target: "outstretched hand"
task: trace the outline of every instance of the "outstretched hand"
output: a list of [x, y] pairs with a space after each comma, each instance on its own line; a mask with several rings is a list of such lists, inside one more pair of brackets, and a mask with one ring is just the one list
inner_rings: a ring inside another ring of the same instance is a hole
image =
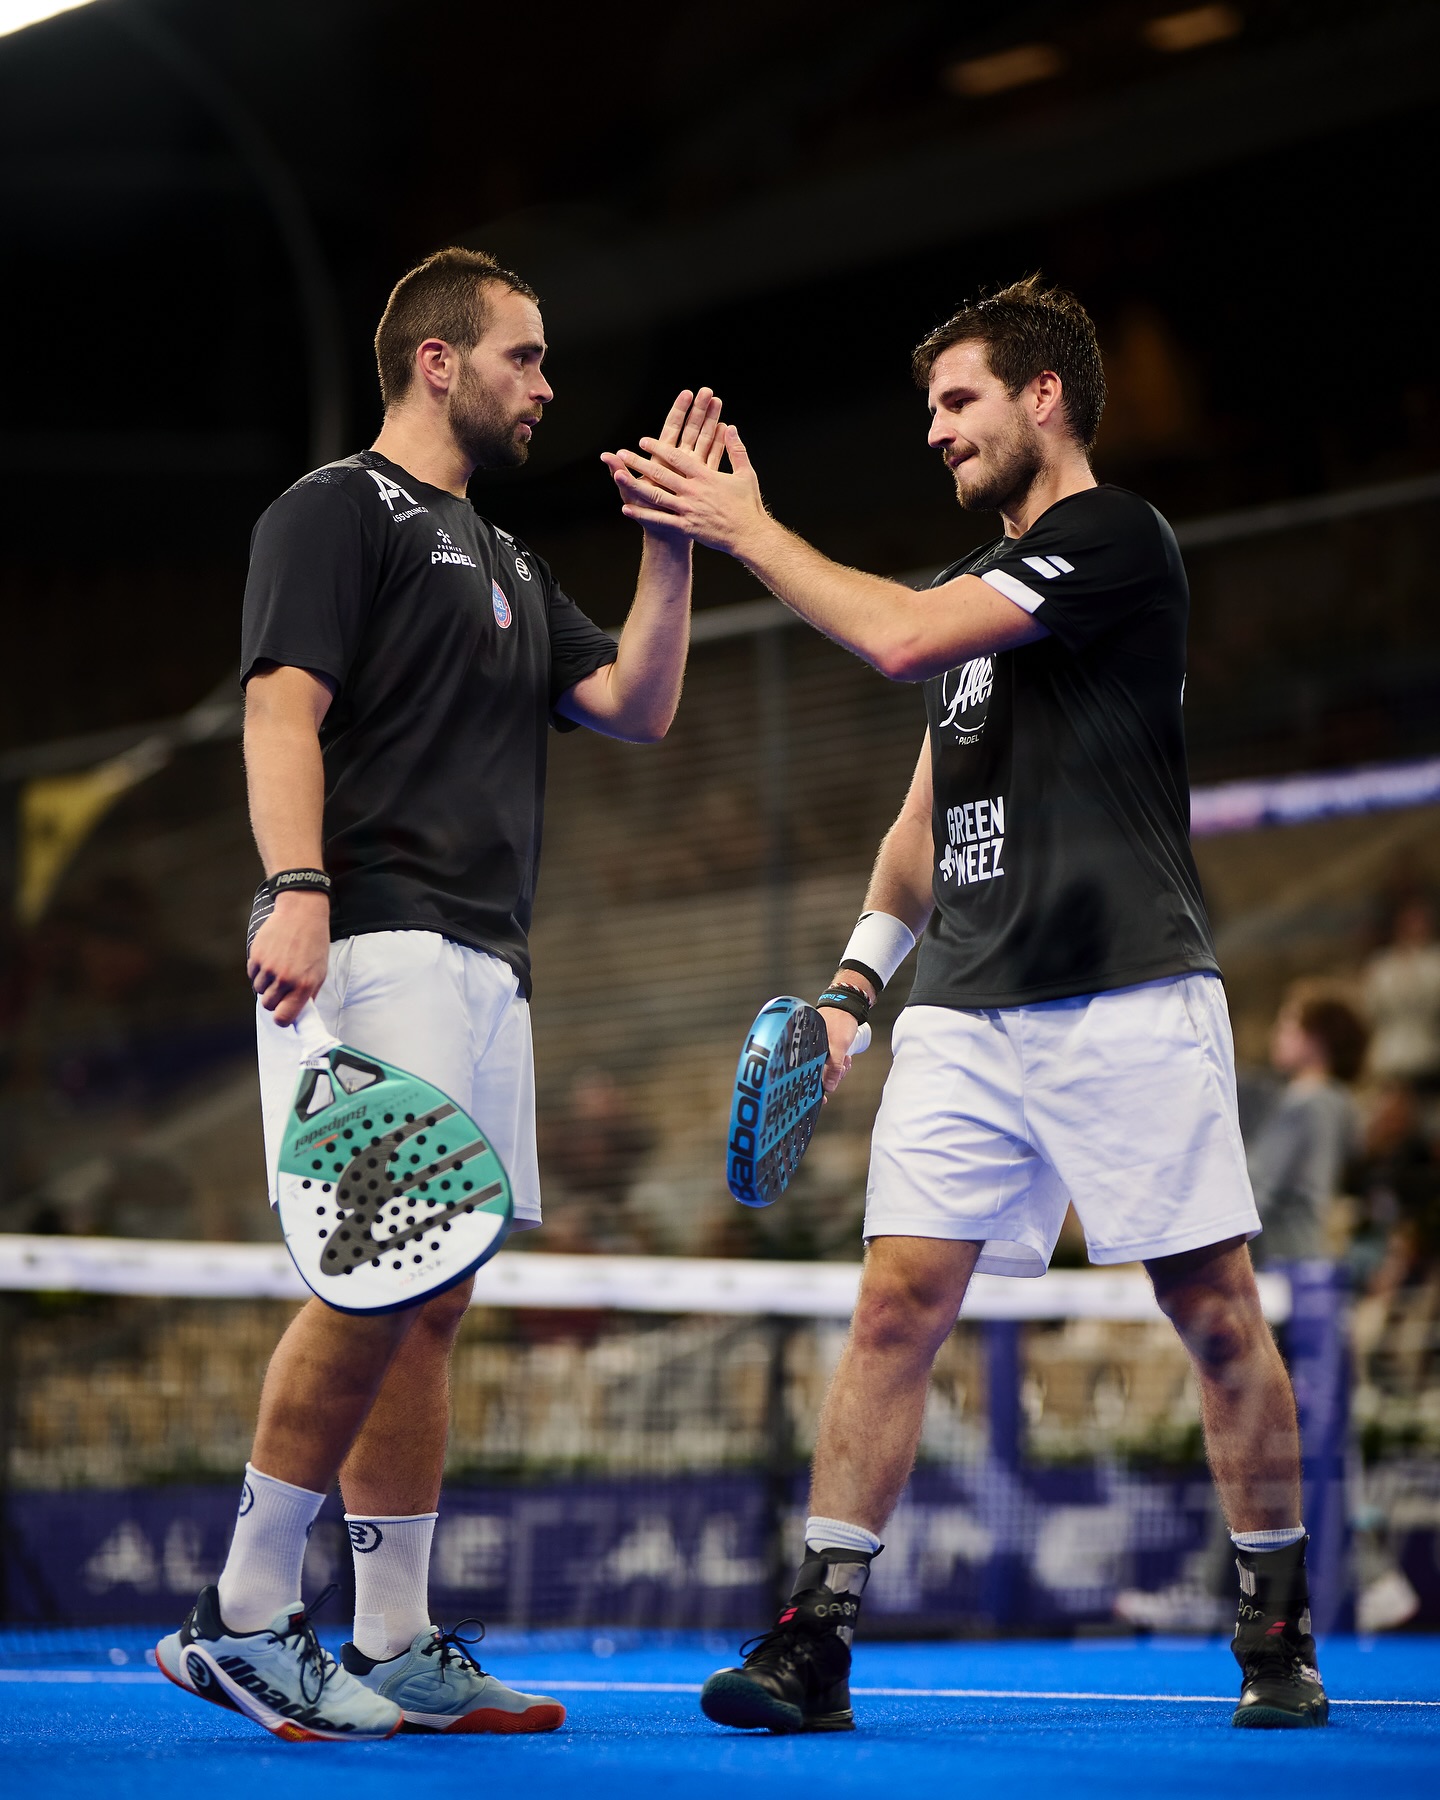
[[[602, 455], [621, 495], [623, 513], [652, 531], [673, 532], [732, 555], [743, 555], [746, 544], [768, 521], [757, 478], [735, 426], [719, 426], [719, 403], [714, 401], [716, 430], [702, 448], [703, 433], [690, 445], [683, 436], [639, 439], [641, 453], [627, 450]], [[720, 469], [721, 454], [729, 459], [730, 473]]]
[[[667, 451], [692, 457], [703, 467], [717, 467], [724, 449], [724, 428], [722, 422], [722, 401], [707, 386], [695, 391], [685, 389], [678, 395], [665, 420], [657, 440], [641, 439], [642, 443], [653, 443]], [[639, 519], [648, 534], [685, 542], [690, 537], [673, 517]], [[601, 458], [610, 466], [615, 460], [609, 452]]]

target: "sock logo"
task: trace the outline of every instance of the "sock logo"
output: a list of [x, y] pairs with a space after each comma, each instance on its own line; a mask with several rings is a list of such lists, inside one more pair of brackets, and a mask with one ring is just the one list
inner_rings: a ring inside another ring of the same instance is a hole
[[348, 1522], [348, 1534], [353, 1548], [357, 1554], [368, 1554], [374, 1552], [383, 1541], [383, 1534], [379, 1526], [371, 1522], [353, 1520]]
[[248, 1479], [242, 1483], [242, 1491], [237, 1516], [243, 1518], [251, 1511], [255, 1503], [254, 1491]]

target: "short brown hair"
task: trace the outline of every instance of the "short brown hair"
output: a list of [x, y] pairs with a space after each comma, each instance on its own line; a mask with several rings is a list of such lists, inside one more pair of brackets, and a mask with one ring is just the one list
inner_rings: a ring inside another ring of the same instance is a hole
[[1077, 297], [1062, 288], [1045, 286], [1038, 272], [964, 306], [916, 347], [911, 360], [915, 377], [922, 389], [928, 386], [935, 363], [943, 352], [958, 343], [975, 340], [985, 343], [988, 366], [1013, 398], [1038, 375], [1049, 370], [1060, 377], [1065, 416], [1072, 433], [1088, 452], [1094, 444], [1107, 395], [1103, 366], [1093, 322]]
[[1370, 1037], [1369, 1028], [1345, 989], [1336, 983], [1309, 978], [1294, 982], [1286, 994], [1286, 1005], [1293, 1007], [1300, 1029], [1322, 1047], [1331, 1075], [1341, 1082], [1354, 1082], [1363, 1068]]
[[436, 252], [406, 273], [392, 290], [374, 339], [382, 401], [386, 409], [404, 397], [413, 379], [415, 350], [428, 338], [439, 338], [461, 351], [470, 351], [483, 335], [489, 319], [485, 288], [495, 282], [538, 303], [538, 296], [526, 282], [487, 253], [449, 246]]

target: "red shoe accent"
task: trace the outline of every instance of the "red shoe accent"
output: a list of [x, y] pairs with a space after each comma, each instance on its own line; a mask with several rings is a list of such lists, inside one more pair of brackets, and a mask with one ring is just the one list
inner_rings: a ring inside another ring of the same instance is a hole
[[444, 1728], [444, 1734], [496, 1733], [501, 1734], [536, 1733], [556, 1730], [565, 1722], [566, 1709], [561, 1703], [547, 1703], [528, 1707], [525, 1712], [517, 1714], [493, 1708], [479, 1708]]

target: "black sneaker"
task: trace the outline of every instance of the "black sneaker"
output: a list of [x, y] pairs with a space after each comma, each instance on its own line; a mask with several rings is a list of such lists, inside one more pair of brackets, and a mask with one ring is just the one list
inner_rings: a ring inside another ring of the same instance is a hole
[[854, 1628], [871, 1558], [853, 1551], [833, 1549], [809, 1554], [797, 1578], [795, 1592], [770, 1631], [742, 1646], [743, 1667], [719, 1670], [706, 1681], [701, 1696], [701, 1709], [713, 1722], [741, 1729], [764, 1729], [777, 1733], [854, 1730], [848, 1684]]
[[1236, 1551], [1241, 1593], [1232, 1649], [1242, 1673], [1242, 1692], [1231, 1724], [1241, 1728], [1290, 1729], [1326, 1726], [1328, 1719], [1328, 1702], [1316, 1664], [1316, 1650], [1311, 1628], [1305, 1556], [1306, 1538], [1292, 1546], [1263, 1552]]

